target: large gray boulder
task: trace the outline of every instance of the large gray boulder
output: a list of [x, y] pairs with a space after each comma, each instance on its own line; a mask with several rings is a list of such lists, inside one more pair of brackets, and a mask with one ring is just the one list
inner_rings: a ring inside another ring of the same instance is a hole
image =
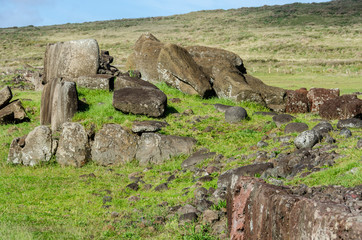
[[55, 79], [60, 77], [75, 78], [82, 76], [95, 75], [99, 67], [99, 49], [97, 41], [94, 39], [82, 39], [84, 40], [79, 40], [63, 42], [60, 42], [52, 44], [48, 44], [46, 49], [44, 61], [44, 69], [43, 82], [48, 83]]
[[34, 166], [39, 164], [42, 162], [48, 162], [53, 154], [52, 149], [52, 133], [49, 127], [45, 126], [38, 126], [33, 130], [25, 137], [21, 138], [17, 138], [12, 141], [9, 152], [7, 162], [15, 164], [21, 164], [30, 166]]
[[1, 109], [7, 105], [10, 101], [12, 98], [12, 93], [10, 87], [7, 86], [5, 87], [4, 88], [0, 90], [0, 109]]
[[159, 164], [164, 162], [174, 156], [185, 154], [191, 154], [194, 147], [197, 141], [195, 139], [188, 137], [184, 137], [168, 135], [163, 135], [156, 133], [143, 133], [139, 141], [136, 155], [136, 159], [139, 160], [139, 165], [146, 165], [150, 163]]
[[152, 88], [124, 88], [114, 91], [113, 100], [113, 106], [117, 109], [125, 113], [128, 113], [146, 115], [152, 117], [159, 117], [163, 115], [166, 109], [167, 105], [167, 97], [161, 90]]
[[70, 121], [76, 112], [78, 108], [78, 95], [75, 83], [66, 81], [60, 78], [56, 78], [45, 86], [42, 93], [41, 106], [41, 112], [40, 116], [41, 124], [45, 125], [50, 124], [53, 131], [59, 129], [63, 123]]
[[233, 106], [235, 107], [228, 108], [225, 112], [225, 118], [226, 122], [231, 123], [238, 123], [242, 120], [248, 117], [246, 110], [244, 108], [237, 106]]
[[78, 123], [67, 122], [62, 125], [62, 130], [56, 155], [56, 159], [58, 163], [62, 166], [68, 166], [81, 167], [89, 160], [90, 156], [90, 148], [87, 133], [82, 125]]
[[92, 159], [95, 162], [99, 165], [107, 166], [112, 165], [120, 165], [129, 162], [135, 158], [137, 148], [138, 136], [134, 134], [130, 134], [119, 125], [117, 124], [105, 124], [101, 130], [96, 133], [92, 147], [91, 151]]

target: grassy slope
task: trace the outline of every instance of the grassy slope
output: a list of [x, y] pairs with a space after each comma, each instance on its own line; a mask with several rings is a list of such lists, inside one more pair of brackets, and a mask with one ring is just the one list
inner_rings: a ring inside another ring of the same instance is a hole
[[[108, 49], [115, 58], [117, 65], [123, 66], [132, 46], [140, 34], [150, 30], [161, 40], [186, 45], [198, 44], [224, 48], [235, 52], [244, 58], [248, 71], [273, 85], [290, 88], [318, 86], [341, 88], [343, 93], [361, 91], [361, 59], [360, 17], [357, 10], [361, 8], [358, 1], [335, 1], [337, 2], [310, 5], [298, 4], [250, 9], [245, 9], [206, 11], [170, 17], [111, 21], [94, 23], [74, 24], [36, 28], [0, 29], [0, 67], [17, 67], [24, 63], [41, 66], [46, 43], [57, 41], [95, 37], [103, 49]], [[143, 239], [147, 237], [157, 239], [180, 238], [191, 231], [187, 228], [180, 228], [174, 218], [163, 225], [151, 224], [155, 216], [164, 216], [167, 208], [155, 206], [166, 200], [171, 206], [188, 202], [196, 186], [191, 173], [180, 171], [180, 163], [188, 156], [181, 156], [145, 172], [144, 181], [154, 185], [164, 182], [172, 172], [178, 177], [170, 186], [170, 190], [160, 193], [142, 190], [135, 192], [124, 189], [129, 182], [127, 174], [145, 170], [133, 162], [121, 167], [104, 168], [89, 164], [80, 169], [58, 167], [54, 162], [35, 168], [7, 165], [6, 161], [9, 145], [12, 139], [26, 134], [39, 123], [40, 92], [15, 92], [15, 98], [32, 100], [23, 102], [30, 113], [31, 122], [21, 124], [0, 126], [0, 239]], [[251, 163], [240, 158], [253, 152], [253, 146], [267, 133], [283, 134], [283, 128], [279, 129], [270, 121], [271, 117], [253, 116], [253, 112], [266, 109], [251, 103], [236, 103], [219, 99], [202, 100], [194, 96], [187, 96], [164, 85], [159, 86], [170, 98], [177, 97], [183, 100], [181, 104], [171, 103], [165, 120], [171, 124], [162, 133], [196, 137], [199, 141], [198, 147], [207, 147], [212, 151], [238, 159], [225, 164], [224, 170]], [[352, 186], [362, 183], [362, 176], [360, 164], [361, 153], [354, 149], [358, 138], [344, 140], [336, 134], [334, 136], [340, 144], [337, 151], [344, 156], [338, 160], [335, 166], [301, 179], [297, 179], [286, 183], [295, 184], [321, 185], [336, 184]], [[73, 120], [78, 121], [88, 127], [93, 123], [99, 128], [106, 122], [115, 122], [129, 128], [134, 120], [144, 120], [149, 118], [142, 116], [126, 115], [116, 111], [111, 107], [112, 93], [80, 89], [80, 98], [86, 98], [90, 108], [86, 111], [77, 113]], [[231, 104], [245, 107], [252, 119], [233, 125], [224, 123], [222, 114], [215, 111], [211, 104], [215, 103]], [[174, 116], [172, 112], [181, 112], [190, 108], [203, 119], [194, 123], [194, 116]], [[318, 116], [300, 114], [295, 121], [304, 122], [312, 127], [317, 123], [310, 121]], [[111, 207], [103, 209], [103, 198], [112, 195]], [[280, 148], [278, 143], [271, 142], [266, 151], [270, 152]], [[129, 204], [127, 197], [139, 195], [141, 201]], [[202, 183], [206, 188], [216, 185], [216, 177], [211, 183]], [[79, 177], [93, 172], [97, 178]], [[208, 133], [202, 131], [209, 125], [215, 129]], [[118, 218], [110, 218], [113, 211], [120, 213]], [[353, 175], [350, 170], [358, 166], [358, 172]], [[191, 187], [188, 194], [184, 195], [186, 187]], [[355, 136], [361, 136], [361, 132], [354, 131]]]
[[321, 86], [341, 88], [343, 93], [347, 93], [357, 90], [362, 91], [361, 82], [361, 48], [362, 44], [360, 11], [362, 7], [359, 0], [344, 0], [313, 4], [296, 4], [255, 8], [246, 8], [227, 10], [204, 11], [166, 17], [131, 19], [40, 27], [32, 27], [0, 29], [0, 66], [21, 66], [24, 62], [32, 65], [41, 66], [46, 44], [59, 41], [89, 38], [97, 39], [102, 49], [107, 49], [115, 58], [115, 64], [124, 69], [127, 57], [131, 53], [133, 44], [142, 33], [151, 32], [162, 41], [170, 42], [184, 45], [204, 45], [223, 48], [237, 53], [243, 58], [248, 71], [268, 83], [288, 88]]

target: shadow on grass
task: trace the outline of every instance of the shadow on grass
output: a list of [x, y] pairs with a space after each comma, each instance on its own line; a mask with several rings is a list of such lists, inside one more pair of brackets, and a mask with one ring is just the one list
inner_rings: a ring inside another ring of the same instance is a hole
[[85, 112], [89, 110], [89, 104], [83, 101], [79, 100], [78, 101], [78, 111], [81, 112]]

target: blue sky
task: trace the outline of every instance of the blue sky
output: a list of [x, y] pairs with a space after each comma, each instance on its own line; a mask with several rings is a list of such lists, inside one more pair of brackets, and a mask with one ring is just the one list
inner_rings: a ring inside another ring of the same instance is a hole
[[78, 23], [91, 21], [147, 17], [160, 16], [164, 16], [187, 13], [192, 11], [216, 9], [225, 9], [247, 7], [253, 7], [267, 5], [279, 5], [297, 2], [309, 3], [312, 2], [325, 2], [329, 0], [317, 0], [313, 1], [303, 0], [235, 0], [183, 0], [179, 1], [163, 0], [134, 0], [130, 1], [122, 0], [61, 0], [0, 0], [0, 28], [16, 26], [22, 26], [33, 25], [38, 26], [71, 23]]

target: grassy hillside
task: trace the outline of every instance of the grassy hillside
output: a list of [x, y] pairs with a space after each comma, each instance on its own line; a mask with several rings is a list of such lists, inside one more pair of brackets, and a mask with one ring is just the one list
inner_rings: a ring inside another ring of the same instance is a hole
[[[90, 163], [81, 168], [61, 167], [52, 159], [50, 163], [35, 167], [14, 166], [6, 163], [7, 156], [12, 139], [28, 134], [33, 128], [39, 125], [40, 92], [14, 90], [14, 98], [20, 98], [28, 112], [30, 121], [21, 124], [0, 126], [0, 239], [188, 239], [214, 239], [207, 230], [209, 225], [181, 226], [176, 216], [171, 216], [169, 207], [193, 202], [194, 190], [201, 186], [207, 188], [216, 188], [217, 178], [222, 171], [249, 164], [255, 160], [258, 149], [256, 145], [265, 135], [284, 136], [284, 126], [278, 129], [269, 116], [252, 115], [258, 111], [267, 111], [261, 106], [247, 102], [237, 103], [223, 99], [202, 99], [184, 94], [161, 83], [160, 88], [169, 98], [180, 98], [181, 103], [169, 102], [168, 112], [164, 118], [170, 125], [163, 129], [161, 133], [195, 137], [198, 141], [197, 148], [205, 147], [224, 156], [220, 164], [220, 171], [212, 174], [213, 180], [209, 182], [199, 182], [193, 172], [182, 170], [180, 164], [189, 156], [180, 156], [160, 165], [150, 165], [145, 168], [133, 161], [121, 167], [102, 167]], [[362, 43], [361, 32], [361, 1], [346, 0], [315, 4], [298, 4], [197, 12], [166, 17], [120, 20], [51, 26], [0, 29], [0, 72], [20, 68], [25, 64], [41, 67], [46, 44], [59, 41], [88, 38], [98, 39], [101, 49], [107, 49], [115, 59], [115, 64], [123, 70], [127, 57], [132, 51], [133, 44], [142, 33], [151, 32], [161, 40], [182, 45], [204, 45], [223, 48], [237, 53], [243, 58], [249, 73], [259, 77], [269, 84], [292, 89], [304, 86], [339, 87], [343, 93], [362, 91], [361, 62]], [[342, 156], [331, 166], [322, 166], [320, 171], [298, 176], [293, 179], [277, 179], [291, 185], [304, 184], [311, 186], [336, 184], [348, 187], [358, 185], [362, 183], [361, 152], [354, 147], [362, 135], [361, 129], [352, 129], [353, 137], [347, 138], [340, 136], [338, 131], [330, 134], [337, 140], [338, 148], [332, 149]], [[94, 124], [96, 129], [100, 129], [104, 123], [117, 123], [129, 129], [135, 120], [148, 120], [148, 117], [121, 113], [112, 107], [112, 92], [79, 89], [79, 97], [89, 104], [87, 111], [79, 112], [74, 116], [73, 121], [79, 122], [87, 128]], [[214, 109], [216, 103], [241, 106], [248, 111], [249, 118], [238, 124], [225, 123], [223, 114]], [[294, 151], [291, 140], [285, 144], [269, 139], [269, 146], [261, 149], [269, 154], [288, 153]], [[294, 122], [304, 122], [311, 128], [317, 124], [319, 116], [311, 114], [297, 114]], [[148, 184], [156, 185], [166, 182], [172, 173], [177, 178], [169, 183], [169, 189], [161, 193], [143, 188]], [[131, 183], [130, 174], [141, 174], [143, 180], [138, 191], [127, 189], [127, 184]], [[9, 84], [15, 75], [4, 74], [0, 75], [0, 85]], [[197, 167], [215, 164], [209, 159]], [[195, 114], [181, 114], [191, 108]], [[224, 204], [219, 202], [214, 208], [219, 208]], [[338, 121], [332, 121], [334, 127]], [[154, 221], [161, 218], [166, 221]]]
[[362, 19], [360, 15], [362, 7], [361, 1], [356, 0], [341, 0], [323, 3], [303, 4], [298, 3], [280, 6], [268, 6], [257, 8], [245, 8], [226, 10], [202, 11], [181, 15], [136, 19], [130, 19], [39, 27], [27, 26], [29, 27], [0, 29], [0, 67], [6, 67], [13, 66], [20, 67], [25, 63], [36, 66], [41, 66], [46, 44], [59, 41], [89, 38], [97, 39], [101, 48], [108, 50], [115, 58], [115, 64], [124, 70], [125, 63], [128, 56], [132, 51], [132, 46], [142, 33], [151, 32], [162, 41], [176, 43], [182, 45], [204, 45], [223, 48], [237, 53], [244, 59], [248, 72], [260, 78], [270, 84], [292, 89], [300, 87], [320, 87], [341, 88], [343, 93], [349, 93], [355, 91], [362, 91], [361, 83], [362, 50], [361, 25]]

